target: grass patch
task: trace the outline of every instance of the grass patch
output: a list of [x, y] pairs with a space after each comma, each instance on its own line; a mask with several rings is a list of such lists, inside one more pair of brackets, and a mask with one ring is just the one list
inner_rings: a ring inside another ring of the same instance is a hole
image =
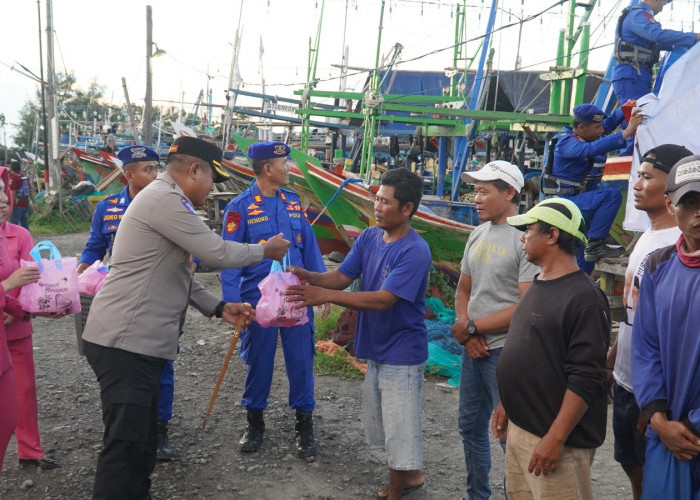
[[[355, 367], [348, 363], [350, 356], [345, 350], [340, 349], [335, 351], [332, 355], [317, 351], [314, 361], [314, 372], [318, 375], [332, 375], [347, 379], [362, 379], [365, 377]], [[315, 314], [315, 338], [317, 342], [323, 340], [329, 340], [329, 331], [336, 327], [343, 308], [336, 305], [331, 305], [331, 312], [327, 318], [321, 319], [320, 314]]]
[[331, 307], [331, 311], [328, 317], [324, 319], [322, 319], [320, 314], [315, 311], [314, 321], [315, 331], [315, 339], [317, 342], [323, 340], [329, 340], [330, 338], [328, 331], [336, 327], [343, 308], [333, 304]]
[[354, 366], [347, 362], [350, 356], [345, 350], [338, 349], [331, 355], [322, 352], [318, 352], [314, 360], [314, 371], [316, 375], [332, 375], [347, 379], [363, 379], [364, 375]]
[[64, 208], [76, 224], [70, 225], [67, 220], [58, 215], [58, 211], [55, 207], [48, 215], [44, 215], [44, 203], [42, 198], [38, 204], [38, 210], [35, 214], [30, 212], [29, 217], [30, 233], [34, 236], [56, 234], [67, 234], [77, 232], [84, 232], [90, 229], [91, 218], [87, 216], [85, 212], [77, 207], [69, 200], [65, 200]]

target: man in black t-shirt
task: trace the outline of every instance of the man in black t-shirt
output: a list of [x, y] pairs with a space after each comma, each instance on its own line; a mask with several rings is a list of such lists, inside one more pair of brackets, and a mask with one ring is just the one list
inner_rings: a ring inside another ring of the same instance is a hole
[[605, 439], [607, 404], [605, 386], [605, 365], [610, 336], [610, 311], [606, 297], [589, 276], [578, 268], [575, 260], [579, 246], [586, 243], [585, 226], [580, 211], [572, 201], [561, 198], [551, 198], [540, 203], [525, 214], [508, 218], [508, 224], [525, 229], [522, 240], [527, 259], [540, 267], [541, 271], [521, 300], [513, 314], [506, 343], [497, 370], [501, 403], [494, 413], [491, 426], [497, 438], [508, 437], [506, 448], [506, 490], [510, 498], [592, 498], [590, 469], [595, 450]]

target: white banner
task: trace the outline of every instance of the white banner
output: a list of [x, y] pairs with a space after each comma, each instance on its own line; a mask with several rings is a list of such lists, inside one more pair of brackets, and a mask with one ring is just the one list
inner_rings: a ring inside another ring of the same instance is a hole
[[638, 178], [637, 171], [643, 154], [654, 147], [664, 144], [675, 144], [684, 146], [696, 154], [700, 154], [700, 126], [697, 121], [700, 114], [700, 44], [696, 44], [676, 62], [671, 67], [666, 73], [658, 96], [648, 94], [637, 101], [637, 105], [644, 111], [644, 123], [637, 129], [635, 147], [629, 180], [625, 219], [623, 225], [625, 230], [644, 231], [651, 225], [646, 213], [634, 208], [633, 186]]

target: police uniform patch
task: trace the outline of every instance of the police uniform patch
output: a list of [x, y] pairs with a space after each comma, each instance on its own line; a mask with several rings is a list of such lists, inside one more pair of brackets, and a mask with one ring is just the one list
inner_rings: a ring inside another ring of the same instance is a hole
[[257, 210], [253, 210], [247, 213], [248, 216], [255, 216], [264, 213], [264, 211], [263, 210], [255, 209]]
[[231, 211], [227, 213], [226, 218], [226, 222], [225, 226], [226, 228], [226, 232], [230, 234], [234, 232], [238, 229], [241, 218], [241, 214], [236, 212]]
[[287, 154], [286, 148], [285, 145], [275, 145], [274, 148], [274, 154], [277, 155], [283, 156]]
[[188, 200], [184, 198], [181, 198], [181, 202], [186, 209], [190, 212], [194, 214], [195, 212], [194, 208], [192, 206]]
[[280, 196], [282, 200], [282, 201], [286, 201], [286, 197], [284, 193], [282, 192], [280, 192]]
[[302, 242], [302, 238], [301, 234], [297, 234], [296, 239], [299, 244], [303, 243]]
[[131, 149], [131, 153], [132, 159], [142, 158], [146, 158], [147, 156], [145, 149], [145, 147], [132, 147]]
[[254, 197], [255, 202], [261, 204], [263, 202], [262, 198], [260, 194], [255, 194]]
[[107, 227], [108, 232], [109, 231], [115, 231], [119, 228], [118, 227], [117, 225], [111, 225]]
[[171, 145], [169, 149], [168, 154], [175, 154], [178, 152], [179, 146], [180, 145]]
[[118, 213], [123, 211], [125, 209], [118, 207], [114, 207], [106, 209], [107, 212]]
[[247, 210], [252, 210], [260, 208], [258, 207], [260, 206], [254, 203], [250, 203], [252, 204], [248, 205]]
[[655, 23], [657, 22], [654, 18], [652, 14], [648, 12], [644, 12], [643, 14], [646, 19], [651, 23]]
[[114, 199], [108, 199], [107, 201], [111, 204], [117, 204], [117, 198], [112, 198]]

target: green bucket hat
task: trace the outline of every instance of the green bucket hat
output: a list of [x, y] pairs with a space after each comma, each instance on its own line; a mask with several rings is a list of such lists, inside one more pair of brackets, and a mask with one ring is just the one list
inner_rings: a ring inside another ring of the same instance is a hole
[[587, 244], [587, 239], [583, 231], [585, 225], [579, 208], [571, 201], [567, 199], [555, 197], [540, 202], [524, 214], [508, 217], [507, 223], [521, 230], [525, 230], [526, 226], [540, 221], [545, 222], [557, 228], [574, 236], [582, 241], [584, 245]]

